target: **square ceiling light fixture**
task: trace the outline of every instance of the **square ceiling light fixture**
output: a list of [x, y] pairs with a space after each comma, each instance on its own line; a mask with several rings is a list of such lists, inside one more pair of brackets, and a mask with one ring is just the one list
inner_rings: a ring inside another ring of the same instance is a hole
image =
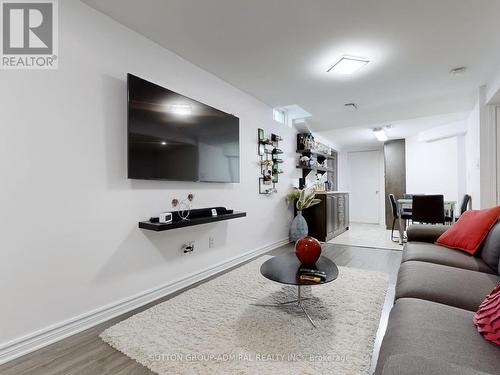
[[351, 74], [357, 71], [370, 62], [368, 59], [361, 58], [348, 56], [342, 56], [329, 70], [328, 68], [327, 72], [332, 72], [342, 74]]

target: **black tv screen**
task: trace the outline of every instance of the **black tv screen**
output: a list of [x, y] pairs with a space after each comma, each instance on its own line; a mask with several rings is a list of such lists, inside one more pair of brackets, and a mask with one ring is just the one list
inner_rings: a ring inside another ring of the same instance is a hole
[[239, 119], [231, 114], [226, 113], [128, 73], [128, 178], [133, 179], [144, 179], [210, 182], [239, 182]]

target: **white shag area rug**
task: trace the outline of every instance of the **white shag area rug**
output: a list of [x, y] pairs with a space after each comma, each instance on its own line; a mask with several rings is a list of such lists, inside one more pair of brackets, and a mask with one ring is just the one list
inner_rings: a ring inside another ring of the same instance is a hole
[[259, 270], [261, 264], [271, 257], [265, 256], [194, 288], [119, 323], [103, 332], [100, 337], [114, 348], [159, 374], [368, 374], [371, 355], [388, 284], [388, 275], [384, 273], [341, 267], [338, 279], [327, 284], [303, 288], [304, 297], [313, 297], [303, 303], [318, 327], [314, 328], [296, 305], [277, 307], [265, 307], [252, 305], [287, 301], [296, 298], [297, 288], [276, 283], [263, 277]]

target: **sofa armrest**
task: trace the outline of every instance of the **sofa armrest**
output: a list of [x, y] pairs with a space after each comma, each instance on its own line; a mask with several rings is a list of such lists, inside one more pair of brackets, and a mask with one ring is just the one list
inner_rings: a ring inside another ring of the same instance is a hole
[[443, 375], [489, 375], [489, 374], [467, 367], [457, 365], [435, 358], [430, 358], [409, 354], [397, 354], [389, 357], [386, 362], [380, 375], [399, 375], [403, 374], [408, 375], [434, 375], [438, 374]]
[[441, 225], [419, 224], [413, 224], [408, 227], [407, 232], [408, 241], [412, 241], [434, 243], [438, 239], [440, 235], [444, 233], [451, 226]]

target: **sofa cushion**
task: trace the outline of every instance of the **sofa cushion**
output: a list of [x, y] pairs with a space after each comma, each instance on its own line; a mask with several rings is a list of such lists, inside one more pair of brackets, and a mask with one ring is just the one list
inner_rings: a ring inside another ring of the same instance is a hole
[[411, 224], [407, 229], [407, 237], [409, 242], [415, 241], [433, 243], [451, 226], [447, 225], [437, 224], [438, 225], [424, 224]]
[[453, 224], [450, 228], [437, 239], [436, 244], [465, 251], [473, 255], [481, 246], [481, 245], [500, 216], [500, 206], [477, 210], [470, 210], [463, 213], [457, 222]]
[[420, 356], [409, 354], [400, 354], [396, 355], [392, 355], [387, 359], [383, 368], [382, 375], [437, 375], [490, 375], [484, 372], [475, 370], [468, 367], [455, 365], [439, 359], [431, 359]]
[[[494, 374], [498, 372], [498, 365], [500, 361], [500, 347], [493, 345], [482, 338], [472, 323], [472, 312], [428, 301], [407, 298], [397, 300], [391, 312], [385, 336], [382, 343], [378, 360], [376, 374], [382, 374], [382, 370], [389, 357], [393, 355], [404, 354], [417, 355], [429, 359], [445, 361], [458, 366], [468, 367], [478, 371]], [[441, 374], [440, 371], [433, 374]]]
[[481, 250], [480, 255], [486, 264], [496, 272], [499, 273], [500, 251], [500, 222], [497, 222], [490, 231], [483, 244]]
[[500, 281], [500, 277], [496, 275], [479, 272], [425, 262], [413, 261], [408, 261], [401, 264], [396, 287], [396, 299], [403, 298], [417, 298], [440, 303], [472, 311], [476, 311], [484, 299]]
[[418, 242], [409, 242], [405, 244], [403, 252], [402, 262], [411, 261], [420, 261], [444, 265], [476, 271], [494, 274], [495, 272], [479, 257], [473, 256], [466, 253], [454, 250], [441, 246], [428, 243]]

